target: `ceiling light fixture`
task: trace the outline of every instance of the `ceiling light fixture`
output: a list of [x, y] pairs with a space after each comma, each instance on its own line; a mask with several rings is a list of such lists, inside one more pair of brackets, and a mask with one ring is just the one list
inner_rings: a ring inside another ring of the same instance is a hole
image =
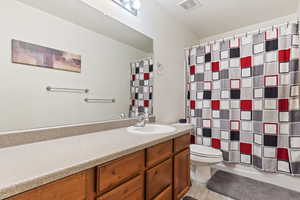
[[128, 11], [132, 14], [136, 16], [137, 16], [138, 12], [141, 7], [141, 0], [112, 0], [112, 1], [120, 6], [124, 9]]

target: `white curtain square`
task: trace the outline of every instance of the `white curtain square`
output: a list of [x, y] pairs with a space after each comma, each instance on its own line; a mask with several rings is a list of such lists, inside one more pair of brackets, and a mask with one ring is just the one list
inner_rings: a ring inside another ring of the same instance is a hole
[[219, 72], [213, 72], [213, 74], [212, 79], [215, 80], [219, 80]]
[[196, 140], [196, 144], [201, 144], [202, 146], [203, 142], [203, 138], [201, 137], [197, 137]]
[[233, 109], [239, 109], [240, 107], [240, 101], [236, 100], [231, 100], [230, 102], [231, 106], [229, 106]]
[[268, 110], [276, 110], [277, 108], [277, 100], [275, 99], [268, 99], [264, 100], [264, 108]]
[[291, 86], [291, 97], [294, 97], [299, 96], [299, 90], [300, 90], [299, 86]]
[[228, 59], [229, 57], [229, 51], [222, 51], [221, 54], [221, 59]]
[[211, 101], [209, 100], [204, 100], [203, 103], [203, 108], [211, 108]]
[[299, 35], [292, 35], [292, 45], [297, 46], [299, 45]]
[[279, 112], [279, 121], [282, 122], [289, 122], [289, 112]]
[[253, 145], [253, 155], [257, 156], [261, 158], [262, 156], [262, 149], [261, 145]]
[[278, 85], [278, 76], [276, 75], [274, 76], [265, 76], [265, 86], [268, 87], [277, 87]]
[[211, 128], [211, 120], [207, 119], [203, 119], [203, 127], [206, 128]]
[[196, 72], [199, 73], [204, 73], [204, 65], [202, 64], [198, 65], [196, 67]]
[[285, 85], [289, 85], [290, 83], [290, 74], [288, 73], [284, 73], [286, 74], [280, 74], [280, 85], [284, 86]]
[[236, 58], [234, 59], [230, 59], [230, 67], [240, 67], [240, 59]]
[[250, 121], [241, 121], [241, 130], [244, 131], [250, 131], [248, 132], [252, 131], [252, 122]]
[[211, 82], [204, 82], [204, 90], [211, 90]]
[[205, 71], [211, 71], [211, 63], [209, 62], [205, 64]]
[[212, 113], [212, 117], [215, 118], [220, 118], [220, 111], [218, 110], [213, 110]]
[[208, 44], [206, 45], [205, 46], [205, 52], [206, 54], [211, 52], [211, 46], [212, 45]]
[[203, 102], [201, 101], [196, 101], [196, 109], [202, 109], [203, 107]]
[[213, 128], [220, 128], [220, 120], [216, 119], [215, 118], [212, 122], [213, 124]]
[[300, 148], [300, 137], [290, 137], [290, 144], [291, 148]]
[[249, 155], [241, 154], [241, 161], [242, 163], [251, 164], [251, 155]]
[[230, 150], [234, 151], [238, 151], [239, 149], [239, 142], [235, 141], [231, 141], [230, 144]]
[[290, 173], [290, 166], [289, 162], [283, 161], [278, 160], [278, 171], [289, 173]]
[[221, 100], [220, 103], [220, 108], [221, 110], [225, 110], [229, 109], [229, 101], [225, 100]]
[[231, 39], [230, 42], [230, 48], [236, 48], [240, 46], [240, 39], [238, 38], [233, 38], [235, 39]]
[[202, 136], [204, 134], [202, 132], [202, 128], [197, 128], [197, 134], [198, 136]]
[[213, 81], [213, 89], [216, 90], [220, 89], [221, 88], [221, 84], [219, 80], [215, 81]]
[[279, 69], [280, 73], [288, 73], [289, 71], [289, 62], [284, 62], [286, 63], [280, 63], [279, 66], [280, 64]]
[[258, 89], [254, 89], [254, 98], [262, 98], [263, 96], [263, 89], [261, 88], [256, 88]]
[[[192, 109], [190, 112], [191, 116], [194, 117], [195, 115], [195, 110]], [[139, 106], [143, 106], [143, 102], [139, 102]]]
[[276, 62], [278, 59], [278, 52], [276, 51], [272, 51], [265, 54], [265, 62]]
[[261, 43], [259, 44], [254, 45], [254, 50], [253, 48], [254, 54], [256, 54], [264, 52], [265, 47], [264, 49], [264, 43]]
[[191, 124], [193, 124], [195, 127], [197, 124], [197, 118], [192, 117], [190, 120]]
[[267, 75], [274, 75], [278, 74], [278, 62], [273, 62], [269, 63], [266, 63], [264, 67], [264, 74]]
[[264, 63], [264, 54], [261, 54], [254, 56], [253, 61], [254, 66], [257, 66], [265, 64]]
[[291, 60], [295, 59], [299, 59], [300, 52], [298, 47], [296, 48], [292, 48], [291, 51]]
[[196, 91], [197, 89], [197, 84], [194, 82], [195, 83], [191, 83], [190, 88], [192, 90]]
[[270, 30], [267, 30], [266, 33], [266, 40], [271, 40], [279, 38], [278, 37], [278, 29], [274, 29]]
[[194, 82], [195, 81], [195, 77], [196, 76], [192, 75], [190, 77], [191, 82]]
[[289, 110], [299, 110], [300, 108], [300, 102], [298, 98], [293, 98], [289, 100]]
[[203, 56], [197, 56], [197, 63], [200, 64], [205, 62], [205, 57]]
[[242, 77], [250, 77], [251, 75], [251, 68], [249, 67], [247, 68], [243, 68], [242, 71], [242, 75], [241, 73]]
[[227, 141], [221, 140], [221, 149], [224, 151], [229, 151], [229, 142]]
[[220, 66], [220, 70], [225, 70], [229, 68], [229, 61], [227, 60], [225, 61], [221, 61]]
[[280, 134], [283, 135], [289, 135], [290, 131], [288, 130], [290, 130], [290, 126], [289, 123], [281, 123], [280, 126]]
[[278, 124], [272, 123], [264, 123], [264, 133], [266, 134], [273, 135], [277, 135], [278, 129]]
[[252, 37], [253, 36], [245, 36], [247, 37], [242, 37], [241, 41], [242, 45], [244, 45], [251, 44], [253, 40]]
[[291, 162], [295, 163], [296, 162], [300, 162], [300, 150], [291, 150], [290, 152], [291, 158]]
[[264, 157], [269, 158], [276, 158], [276, 148], [266, 147], [264, 147]]
[[262, 135], [256, 134], [254, 136], [254, 141], [257, 145], [258, 144], [262, 145], [263, 141], [263, 139]]
[[203, 99], [203, 94], [205, 93], [201, 92], [197, 92], [197, 99]]
[[230, 83], [231, 86], [231, 89], [240, 89], [240, 80], [238, 79], [229, 80], [231, 81], [231, 85]]
[[215, 42], [212, 46], [212, 50], [215, 51], [219, 51], [220, 49], [220, 43], [219, 42]]
[[207, 146], [211, 146], [211, 138], [203, 137], [203, 145]]
[[241, 119], [244, 120], [251, 120], [251, 111], [241, 111]]
[[229, 132], [227, 131], [221, 131], [221, 138], [227, 140], [229, 140], [230, 139]]
[[224, 99], [228, 99], [230, 96], [230, 91], [226, 90], [222, 90], [221, 93], [221, 98]]
[[242, 80], [242, 86], [243, 88], [247, 88], [252, 87], [252, 78], [245, 78], [243, 79]]
[[231, 126], [230, 125], [231, 130], [239, 130], [240, 128], [240, 122], [238, 121], [232, 121], [230, 122]]

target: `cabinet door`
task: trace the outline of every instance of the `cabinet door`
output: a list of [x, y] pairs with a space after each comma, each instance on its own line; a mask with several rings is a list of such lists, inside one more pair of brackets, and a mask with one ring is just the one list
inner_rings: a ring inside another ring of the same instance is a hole
[[154, 200], [172, 200], [172, 187], [170, 186], [162, 192], [156, 197], [155, 196]]
[[168, 159], [168, 160], [147, 171], [146, 174], [146, 199], [149, 200], [153, 199], [156, 196], [163, 192], [165, 188], [166, 188], [172, 184], [172, 159]]
[[183, 151], [174, 156], [174, 199], [178, 200], [182, 198], [184, 195], [184, 194], [188, 192], [190, 185], [190, 151], [191, 150], [187, 149]]

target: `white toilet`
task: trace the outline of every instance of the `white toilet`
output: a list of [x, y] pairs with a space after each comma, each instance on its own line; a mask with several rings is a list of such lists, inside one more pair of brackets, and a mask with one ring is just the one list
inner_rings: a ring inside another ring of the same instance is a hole
[[194, 144], [190, 145], [191, 163], [191, 178], [192, 182], [201, 184], [205, 184], [211, 178], [212, 174], [211, 166], [217, 164], [221, 162], [223, 162], [223, 156], [221, 151], [220, 150], [205, 146], [201, 145]]

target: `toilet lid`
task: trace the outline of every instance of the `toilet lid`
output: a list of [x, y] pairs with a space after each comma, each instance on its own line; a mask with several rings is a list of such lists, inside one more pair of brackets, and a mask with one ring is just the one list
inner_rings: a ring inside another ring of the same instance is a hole
[[191, 153], [193, 155], [206, 157], [211, 158], [215, 158], [222, 157], [222, 152], [219, 150], [209, 147], [201, 145], [190, 145]]

